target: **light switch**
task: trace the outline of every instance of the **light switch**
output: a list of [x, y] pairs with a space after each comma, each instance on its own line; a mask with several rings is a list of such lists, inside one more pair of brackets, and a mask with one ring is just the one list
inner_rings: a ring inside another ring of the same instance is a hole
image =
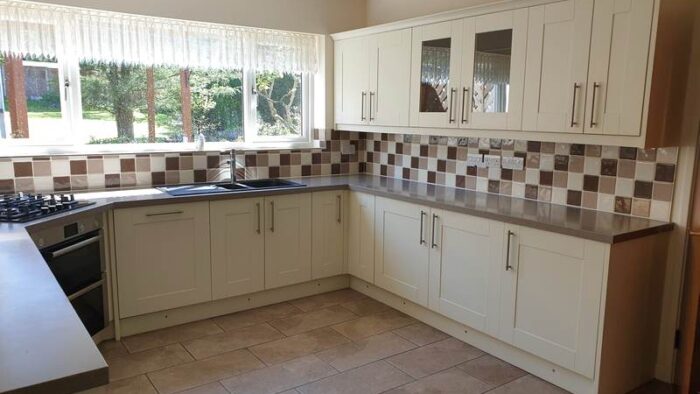
[[488, 165], [483, 161], [483, 155], [479, 154], [468, 154], [467, 159], [467, 166], [482, 168], [484, 168]]

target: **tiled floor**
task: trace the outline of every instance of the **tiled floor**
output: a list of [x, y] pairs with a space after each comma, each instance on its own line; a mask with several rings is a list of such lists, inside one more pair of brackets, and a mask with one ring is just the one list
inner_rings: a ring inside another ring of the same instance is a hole
[[99, 345], [110, 367], [111, 383], [94, 391], [114, 393], [282, 393], [289, 394], [312, 393], [472, 393], [510, 394], [525, 393], [565, 393], [559, 389], [521, 370], [352, 290], [347, 289], [124, 338], [121, 343], [112, 341]]

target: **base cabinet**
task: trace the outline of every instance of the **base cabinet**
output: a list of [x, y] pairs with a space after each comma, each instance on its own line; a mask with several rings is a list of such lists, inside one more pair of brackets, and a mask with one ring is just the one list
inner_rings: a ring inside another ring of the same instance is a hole
[[506, 239], [510, 244], [510, 252], [506, 262], [509, 268], [502, 272], [501, 339], [533, 354], [590, 378], [594, 378], [604, 273], [609, 247], [605, 244], [519, 226], [508, 225]]
[[312, 278], [315, 279], [344, 274], [345, 260], [344, 247], [346, 214], [345, 210], [346, 192], [342, 191], [330, 191], [326, 192], [313, 192], [312, 197], [312, 204], [313, 208], [312, 217]]
[[209, 203], [205, 202], [122, 209], [115, 210], [114, 215], [117, 278], [119, 285], [119, 317], [123, 318], [212, 300], [210, 248]]
[[265, 220], [266, 224], [265, 237], [265, 288], [269, 289], [303, 282], [311, 280], [311, 242], [312, 202], [311, 193], [305, 193], [265, 197]]
[[265, 235], [263, 225], [263, 214], [264, 198], [259, 198], [216, 201], [210, 202], [212, 277], [212, 292], [214, 300], [260, 291], [265, 288]]
[[430, 289], [429, 305], [431, 309], [459, 322], [494, 336], [498, 334], [500, 288], [500, 278], [505, 254], [503, 248], [503, 223], [486, 219], [439, 210], [431, 210]]
[[349, 194], [348, 263], [348, 272], [352, 275], [370, 283], [374, 283], [375, 265], [375, 257], [374, 253], [375, 241], [375, 197], [370, 194], [353, 192]]
[[429, 208], [404, 202], [381, 198], [377, 198], [375, 208], [375, 284], [408, 300], [423, 306], [428, 306], [428, 278], [429, 248], [427, 240], [427, 228]]

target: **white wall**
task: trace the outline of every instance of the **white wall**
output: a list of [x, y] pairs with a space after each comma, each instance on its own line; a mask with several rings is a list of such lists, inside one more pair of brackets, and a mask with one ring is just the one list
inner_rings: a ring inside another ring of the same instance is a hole
[[367, 24], [370, 26], [410, 18], [478, 5], [500, 1], [501, 0], [367, 0]]
[[324, 34], [364, 27], [366, 14], [366, 0], [117, 0], [40, 0], [44, 3], [48, 3], [146, 15], [260, 27]]

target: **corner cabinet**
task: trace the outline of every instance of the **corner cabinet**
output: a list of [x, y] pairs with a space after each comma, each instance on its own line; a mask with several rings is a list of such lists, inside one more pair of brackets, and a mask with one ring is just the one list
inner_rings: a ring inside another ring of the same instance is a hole
[[[677, 146], [683, 115], [692, 22], [692, 1], [654, 0], [530, 0], [514, 1], [478, 6], [356, 31], [333, 34], [336, 41], [336, 126], [338, 130], [518, 139], [560, 142], [643, 147]], [[410, 60], [410, 74], [403, 67], [407, 53]], [[410, 49], [403, 46], [409, 37], [411, 41]], [[381, 57], [384, 50], [389, 60]]]
[[339, 123], [384, 126], [408, 126], [408, 109], [409, 87], [407, 83], [410, 73], [411, 29], [378, 34], [367, 37], [339, 41], [335, 48], [335, 114]]
[[212, 300], [212, 291], [210, 253], [209, 203], [205, 202], [164, 205], [160, 206], [119, 209], [114, 211], [117, 277], [119, 285], [119, 310], [121, 319], [138, 315]]

